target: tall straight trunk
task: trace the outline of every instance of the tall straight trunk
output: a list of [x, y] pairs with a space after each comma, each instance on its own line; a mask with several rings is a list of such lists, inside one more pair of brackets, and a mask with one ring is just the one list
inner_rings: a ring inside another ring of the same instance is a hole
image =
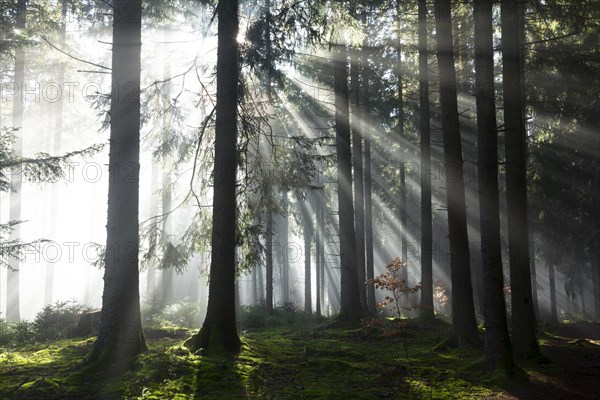
[[357, 270], [357, 264], [356, 239], [354, 225], [354, 211], [352, 193], [352, 155], [350, 139], [348, 82], [347, 55], [345, 44], [337, 44], [335, 51], [333, 65], [335, 104], [335, 123], [336, 139], [339, 233], [341, 278], [340, 283], [340, 320], [358, 321], [363, 315], [358, 287]]
[[325, 244], [327, 239], [326, 222], [325, 218], [326, 202], [325, 194], [321, 194], [321, 206], [319, 212], [319, 222], [318, 226], [321, 233], [320, 245], [321, 249], [320, 254], [320, 269], [319, 273], [320, 279], [319, 293], [320, 293], [321, 312], [323, 315], [325, 308], [325, 291], [326, 283], [325, 279], [326, 257], [326, 248]]
[[527, 138], [524, 111], [524, 73], [523, 58], [524, 2], [511, 0], [501, 0], [502, 51], [504, 106], [507, 208], [508, 222], [508, 241], [511, 284], [511, 297], [512, 311], [511, 315], [512, 339], [515, 355], [519, 359], [535, 358], [540, 353], [536, 337], [536, 324], [533, 306], [528, 241], [527, 188], [526, 173], [526, 142]]
[[[52, 185], [49, 206], [49, 230], [48, 234], [51, 241], [56, 237], [56, 231], [58, 215], [59, 193], [57, 185]], [[57, 101], [55, 110], [56, 116], [54, 138], [53, 149], [53, 153], [57, 155], [60, 154], [61, 146], [63, 123], [63, 101], [62, 97]], [[44, 296], [44, 305], [51, 304], [53, 301], [54, 277], [54, 263], [47, 261], [46, 270]], [[66, 34], [67, 0], [62, 0], [61, 5], [61, 12], [60, 45], [64, 49]], [[59, 65], [58, 76], [58, 84], [63, 86], [65, 78], [65, 63], [61, 61]]]
[[[596, 246], [596, 249], [592, 248], [591, 262], [592, 270], [592, 278], [594, 301], [594, 306], [595, 318], [596, 322], [600, 322], [600, 253], [599, 255]], [[598, 246], [598, 244], [595, 245]]]
[[[363, 100], [362, 115], [363, 121], [362, 125], [364, 140], [364, 217], [366, 257], [366, 281], [374, 278], [373, 232], [372, 201], [372, 173], [371, 150], [371, 130], [368, 118], [370, 91], [370, 71], [369, 62], [368, 41], [365, 35], [365, 40], [363, 44], [362, 58], [363, 74], [363, 89], [362, 94]], [[367, 285], [367, 309], [369, 313], [375, 314], [376, 310], [375, 291], [374, 285]], [[366, 30], [367, 14], [367, 10], [364, 10], [362, 16], [363, 24]]]
[[259, 304], [258, 283], [258, 279], [257, 274], [258, 266], [253, 266], [255, 267], [252, 267], [251, 277], [252, 291], [252, 305], [256, 305]]
[[311, 282], [312, 278], [311, 271], [311, 246], [313, 235], [313, 226], [312, 215], [310, 211], [311, 203], [308, 197], [301, 205], [303, 231], [304, 247], [304, 259], [305, 269], [304, 277], [305, 281], [304, 296], [305, 303], [304, 304], [304, 311], [307, 313], [312, 314], [312, 286]]
[[86, 361], [108, 364], [118, 360], [126, 363], [136, 355], [146, 350], [146, 346], [141, 325], [139, 297], [139, 272], [138, 268], [139, 236], [138, 228], [139, 194], [140, 108], [141, 34], [142, 8], [142, 0], [117, 0], [113, 3], [114, 19], [113, 26], [112, 85], [110, 142], [107, 235], [103, 297], [100, 328], [97, 339], [92, 350], [87, 356]]
[[279, 231], [279, 248], [281, 275], [281, 281], [282, 301], [285, 307], [290, 302], [289, 291], [289, 270], [288, 237], [289, 233], [288, 208], [288, 196], [287, 191], [284, 190], [282, 196], [282, 208], [281, 225]]
[[[158, 180], [159, 168], [157, 162], [153, 162], [151, 171], [150, 198], [150, 207], [151, 217], [158, 213], [158, 196], [154, 193], [158, 185]], [[146, 294], [147, 301], [153, 302], [154, 300], [156, 288], [156, 257], [151, 257], [148, 263]], [[157, 233], [155, 231], [151, 233], [149, 246], [151, 249], [155, 249], [158, 241]]]
[[[407, 250], [408, 246], [407, 237], [407, 210], [406, 171], [406, 164], [403, 158], [400, 161], [400, 222], [401, 260], [407, 264], [401, 271], [401, 279], [408, 284], [408, 255]], [[404, 129], [404, 120], [405, 116], [404, 109], [404, 99], [402, 65], [401, 25], [401, 1], [398, 0], [396, 5], [397, 11], [397, 38], [396, 49], [398, 60], [396, 67], [397, 71], [398, 115], [398, 133], [401, 146], [405, 146], [406, 140]], [[408, 293], [403, 293], [403, 306], [408, 307]]]
[[[163, 215], [162, 233], [163, 237], [162, 239], [163, 243], [170, 241], [169, 234], [171, 230], [170, 215], [167, 214], [171, 212], [172, 205], [171, 186], [171, 178], [165, 162], [162, 180], [162, 209]], [[167, 306], [174, 303], [173, 275], [174, 276], [173, 270], [170, 266], [162, 270], [162, 306]]]
[[[269, 204], [267, 208], [266, 225], [266, 303], [266, 311], [268, 315], [273, 315], [273, 219], [273, 205]], [[265, 25], [266, 23], [265, 33], [267, 69], [266, 76], [266, 83], [267, 99], [272, 106], [272, 73], [271, 69], [272, 57], [271, 32], [271, 0], [265, 0]], [[273, 189], [273, 185], [268, 185], [269, 195], [269, 203], [274, 202]], [[272, 152], [272, 148], [269, 155], [271, 161]], [[267, 144], [271, 148], [271, 141]]]
[[[598, 158], [598, 153], [596, 153], [596, 168], [593, 187], [595, 188], [592, 195], [593, 207], [593, 217], [592, 222], [594, 227], [593, 232], [592, 241], [589, 247], [590, 253], [592, 272], [592, 278], [594, 301], [594, 310], [596, 322], [600, 322], [600, 161]], [[600, 132], [600, 114], [592, 108], [591, 115], [593, 119], [591, 126], [597, 132], [593, 141], [593, 147], [600, 153], [600, 135], [597, 133]], [[600, 89], [600, 78], [596, 78], [596, 87]], [[600, 92], [597, 92], [598, 96], [596, 98], [600, 98]]]
[[432, 215], [431, 192], [431, 174], [430, 111], [429, 86], [427, 12], [427, 0], [419, 0], [418, 9], [418, 38], [419, 60], [419, 120], [420, 142], [420, 161], [421, 169], [420, 173], [421, 193], [421, 317], [426, 320], [432, 320], [434, 316], [433, 295], [432, 248]]
[[193, 350], [203, 348], [210, 352], [239, 352], [241, 344], [237, 331], [235, 318], [236, 308], [235, 282], [236, 268], [235, 262], [236, 206], [237, 140], [237, 114], [239, 66], [239, 58], [237, 38], [239, 21], [237, 0], [219, 0], [217, 7], [218, 19], [217, 76], [217, 94], [214, 173], [214, 190], [209, 297], [206, 317], [200, 332], [187, 341], [186, 345]]
[[551, 309], [549, 319], [549, 323], [554, 326], [558, 325], [558, 318], [557, 307], [556, 294], [555, 277], [555, 273], [554, 258], [552, 254], [552, 249], [547, 256], [547, 265], [549, 273], [549, 283], [550, 297]]
[[[357, 273], [358, 291], [363, 312], [367, 312], [366, 286], [365, 285], [366, 278], [365, 265], [365, 234], [364, 227], [365, 223], [364, 204], [363, 167], [363, 158], [361, 123], [362, 117], [360, 99], [360, 91], [359, 72], [360, 68], [359, 57], [359, 49], [352, 47], [350, 50], [350, 60], [351, 66], [350, 79], [351, 85], [350, 96], [352, 143], [353, 178], [354, 182], [354, 221], [355, 225], [357, 264]], [[352, 0], [351, 5], [351, 14], [357, 20], [357, 0]]]
[[[172, 185], [170, 167], [170, 160], [171, 158], [169, 154], [163, 154], [162, 193], [161, 199], [163, 218], [161, 242], [166, 243], [170, 241], [171, 223], [172, 196], [171, 189]], [[165, 268], [163, 265], [162, 274], [161, 290], [162, 296], [162, 307], [168, 306], [174, 303], [174, 285], [173, 287], [174, 272], [171, 267]], [[168, 110], [170, 110], [171, 92], [171, 58], [166, 56], [163, 62], [163, 79], [166, 80], [164, 90], [168, 99], [163, 106]], [[161, 122], [162, 138], [163, 143], [167, 143], [170, 139], [172, 126], [172, 117], [171, 110], [162, 116], [163, 117]], [[166, 26], [163, 38], [166, 43], [170, 40], [170, 36], [169, 26]]]
[[[536, 267], [535, 246], [533, 228], [531, 225], [528, 234], [529, 251], [530, 259], [530, 268], [532, 291], [532, 297], [534, 310], [534, 314], [537, 320], [539, 317], [539, 307], [538, 296], [537, 277]], [[530, 215], [529, 221], [531, 222], [533, 217]]]
[[265, 281], [266, 289], [266, 294], [265, 303], [266, 311], [268, 315], [273, 315], [273, 213], [270, 206], [267, 212], [266, 231], [265, 233], [266, 237], [266, 283]]
[[446, 176], [446, 188], [450, 253], [451, 278], [452, 288], [451, 292], [453, 327], [453, 340], [459, 345], [466, 343], [474, 343], [478, 341], [477, 327], [474, 309], [467, 230], [462, 150], [457, 101], [456, 79], [452, 38], [451, 11], [451, 0], [435, 0], [435, 9], [437, 45], [437, 56], [439, 67], [441, 114], [442, 120], [444, 157]]
[[323, 196], [320, 192], [315, 199], [315, 264], [316, 286], [315, 290], [316, 296], [316, 306], [315, 311], [318, 316], [322, 315], [321, 305], [322, 281], [322, 276], [321, 272], [323, 267], [322, 256], [324, 250], [323, 247], [323, 220], [322, 216], [323, 202]]
[[475, 0], [473, 7], [475, 27], [474, 39], [475, 43], [476, 94], [478, 137], [478, 167], [481, 247], [481, 265], [483, 269], [485, 337], [485, 362], [488, 370], [499, 368], [506, 370], [512, 370], [514, 366], [506, 316], [506, 311], [501, 253], [500, 218], [498, 180], [498, 148], [494, 77], [493, 28], [493, 0]]
[[[6, 308], [6, 320], [12, 322], [20, 320], [20, 284], [19, 269], [20, 263], [18, 258], [11, 258], [8, 260], [9, 268], [7, 272], [6, 293], [7, 297]], [[15, 157], [21, 157], [23, 148], [23, 119], [24, 107], [23, 105], [24, 95], [22, 92], [21, 96], [13, 96], [12, 119], [12, 126], [18, 130], [12, 149], [14, 153]], [[20, 167], [16, 168], [11, 175], [11, 183], [12, 189], [9, 196], [10, 205], [9, 216], [9, 221], [21, 221], [21, 204], [22, 196], [21, 189], [22, 177]], [[15, 52], [14, 83], [21, 88], [25, 81], [25, 60], [24, 49], [21, 47], [16, 47]], [[19, 0], [17, 4], [16, 27], [24, 32], [26, 26], [27, 0]], [[21, 235], [20, 224], [16, 224], [13, 228], [9, 235], [9, 240], [19, 240]]]

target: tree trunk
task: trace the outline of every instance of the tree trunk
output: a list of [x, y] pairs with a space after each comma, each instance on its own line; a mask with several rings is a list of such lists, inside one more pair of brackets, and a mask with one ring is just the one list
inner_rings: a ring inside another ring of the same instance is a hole
[[[406, 171], [406, 166], [403, 155], [401, 156], [400, 165], [400, 230], [401, 252], [401, 260], [407, 264], [401, 271], [401, 279], [408, 284], [408, 256], [407, 249], [408, 245], [407, 238], [407, 210]], [[398, 0], [396, 5], [397, 11], [397, 36], [396, 49], [398, 60], [396, 67], [398, 100], [397, 104], [398, 108], [398, 133], [401, 146], [406, 146], [406, 139], [404, 132], [404, 102], [402, 64], [401, 27], [401, 1]], [[402, 302], [404, 307], [408, 307], [408, 293], [402, 294]]]
[[[266, 311], [268, 315], [273, 315], [273, 214], [274, 214], [272, 202], [274, 201], [273, 190], [273, 184], [267, 186], [269, 191], [268, 196], [269, 198], [267, 211], [266, 241]], [[272, 105], [272, 73], [271, 69], [272, 57], [271, 34], [271, 0], [265, 0], [265, 33], [267, 69], [266, 74], [266, 87], [267, 97], [270, 109]], [[271, 146], [271, 142], [268, 142], [269, 150], [269, 160], [271, 163], [273, 150]]]
[[322, 257], [324, 249], [323, 248], [323, 220], [322, 216], [323, 202], [323, 194], [319, 193], [315, 198], [315, 253], [315, 264], [316, 286], [315, 290], [316, 294], [316, 307], [315, 311], [318, 316], [322, 315], [321, 305], [322, 281], [322, 276], [321, 272], [323, 267]]
[[[6, 320], [10, 322], [20, 321], [20, 286], [19, 271], [20, 261], [17, 257], [8, 259], [9, 268], [7, 272], [6, 293], [7, 297], [6, 308]], [[12, 149], [15, 157], [21, 157], [23, 148], [23, 137], [24, 133], [23, 124], [24, 104], [22, 100], [22, 95], [13, 97], [12, 118], [12, 126], [18, 130]], [[11, 175], [11, 183], [12, 189], [9, 196], [10, 205], [9, 216], [9, 221], [21, 221], [21, 201], [22, 197], [21, 188], [22, 178], [21, 167], [17, 166]], [[14, 83], [22, 87], [25, 81], [25, 62], [24, 49], [20, 46], [15, 49]], [[16, 26], [20, 30], [24, 31], [26, 27], [27, 0], [19, 0], [17, 5]], [[16, 224], [13, 228], [9, 235], [9, 241], [14, 240], [19, 240], [21, 235], [20, 224]]]
[[304, 277], [305, 281], [304, 298], [304, 311], [309, 314], [312, 314], [312, 306], [311, 263], [311, 246], [313, 235], [313, 226], [312, 215], [310, 211], [311, 203], [308, 197], [302, 202], [300, 206], [302, 214], [303, 226], [304, 250], [304, 258], [305, 272]]
[[498, 181], [498, 151], [494, 80], [493, 25], [493, 0], [474, 0], [475, 35], [476, 101], [477, 105], [478, 143], [478, 168], [481, 246], [481, 266], [483, 271], [485, 332], [485, 362], [488, 370], [501, 369], [511, 371], [514, 366], [506, 316], [506, 308], [503, 290], [504, 288], [501, 252], [500, 219]]
[[421, 316], [425, 321], [434, 319], [433, 292], [432, 253], [432, 235], [431, 175], [430, 118], [429, 83], [427, 23], [427, 0], [419, 0], [418, 9], [419, 24], [418, 29], [419, 69], [419, 119], [420, 141], [420, 159], [421, 169], [420, 173], [421, 191]]
[[549, 320], [549, 323], [554, 326], [558, 326], [558, 317], [556, 296], [555, 275], [554, 259], [550, 252], [548, 256], [547, 264], [549, 273], [549, 277], [550, 297], [551, 308]]
[[139, 191], [140, 95], [142, 0], [115, 0], [114, 6], [112, 69], [112, 84], [110, 145], [107, 235], [103, 297], [100, 328], [97, 339], [92, 350], [85, 360], [106, 365], [115, 361], [129, 362], [135, 355], [147, 350], [141, 326], [139, 298], [139, 274], [138, 267], [139, 235], [138, 231]]
[[[537, 320], [539, 317], [538, 291], [537, 282], [536, 261], [535, 250], [535, 246], [533, 230], [533, 226], [530, 226], [528, 234], [529, 240], [528, 238], [530, 261], [530, 268], [532, 291], [532, 297], [534, 309], [534, 314]], [[532, 222], [532, 217], [531, 215], [529, 221]]]
[[[171, 166], [171, 157], [169, 153], [163, 154], [162, 193], [162, 197], [161, 201], [163, 218], [161, 242], [165, 245], [170, 241], [171, 226], [172, 192], [172, 185], [170, 168]], [[162, 274], [161, 290], [162, 296], [162, 306], [165, 307], [174, 303], [173, 269], [169, 266], [163, 265]], [[171, 75], [171, 61], [170, 57], [166, 57], [163, 61], [163, 78], [166, 82], [164, 88], [167, 97], [164, 101], [163, 105], [167, 110], [171, 110]], [[167, 143], [170, 139], [172, 131], [172, 120], [171, 111], [164, 113], [161, 123], [162, 137], [163, 143]], [[168, 25], [164, 32], [163, 39], [166, 43], [171, 39]]]
[[326, 245], [325, 247], [327, 236], [325, 215], [326, 203], [326, 198], [324, 194], [321, 194], [321, 206], [319, 212], [319, 218], [320, 222], [318, 226], [321, 233], [320, 245], [321, 249], [320, 254], [320, 269], [319, 273], [320, 277], [320, 283], [319, 290], [320, 294], [321, 310], [322, 315], [325, 310], [325, 291], [326, 283], [325, 279], [326, 257]]
[[273, 315], [273, 213], [270, 206], [268, 212], [267, 210], [266, 233], [265, 231], [266, 237], [266, 301], [265, 299], [266, 307], [266, 311], [268, 315]]
[[281, 277], [281, 281], [282, 301], [284, 306], [290, 302], [289, 291], [289, 266], [288, 243], [289, 226], [288, 217], [288, 194], [284, 189], [282, 203], [282, 209], [281, 224], [279, 232], [279, 237]]
[[341, 277], [340, 284], [340, 320], [357, 321], [363, 316], [358, 288], [357, 269], [357, 256], [355, 243], [354, 215], [352, 193], [352, 157], [350, 137], [348, 93], [348, 75], [345, 44], [338, 44], [335, 53], [335, 58], [333, 62], [334, 77], [336, 145], [337, 159], [337, 176], [340, 254]]
[[[153, 192], [157, 189], [158, 183], [159, 166], [157, 162], [153, 160], [151, 175], [150, 195], [150, 207], [151, 217], [155, 216], [158, 211], [158, 200], [157, 195]], [[147, 301], [153, 302], [154, 300], [156, 289], [156, 257], [152, 256], [148, 263], [146, 294]], [[158, 241], [157, 233], [154, 229], [150, 235], [150, 241], [149, 245], [150, 249], [155, 249]]]
[[536, 325], [533, 304], [529, 259], [527, 206], [526, 153], [526, 131], [524, 113], [524, 93], [523, 44], [522, 40], [524, 27], [523, 11], [524, 3], [513, 0], [501, 0], [501, 11], [503, 78], [505, 138], [508, 233], [509, 260], [511, 281], [512, 329], [512, 339], [515, 355], [519, 359], [527, 359], [535, 357], [540, 353], [536, 337]]
[[238, 0], [219, 0], [217, 7], [218, 19], [217, 82], [217, 94], [214, 173], [214, 190], [209, 297], [206, 317], [200, 331], [185, 343], [193, 351], [203, 348], [210, 352], [239, 352], [241, 345], [236, 326], [235, 313], [235, 277], [236, 273], [235, 256], [236, 215], [237, 129], [237, 115], [239, 60], [237, 37], [238, 33]]
[[[50, 240], [54, 240], [56, 235], [57, 226], [59, 197], [58, 185], [52, 185], [49, 204], [49, 230], [48, 235]], [[56, 116], [54, 137], [53, 152], [56, 155], [60, 154], [61, 148], [62, 133], [63, 127], [63, 101], [62, 97], [56, 103], [55, 117]], [[44, 305], [52, 304], [53, 300], [54, 278], [54, 263], [47, 261], [46, 270], [44, 296]], [[60, 45], [64, 49], [66, 35], [67, 9], [67, 0], [61, 0], [61, 6]], [[61, 61], [59, 64], [58, 76], [57, 80], [59, 85], [64, 85], [65, 75], [65, 63]]]
[[[370, 125], [368, 119], [370, 83], [370, 69], [369, 64], [368, 41], [366, 37], [363, 46], [363, 54], [362, 58], [363, 72], [363, 110], [362, 114], [363, 122], [362, 126], [364, 139], [364, 219], [365, 236], [366, 256], [366, 281], [374, 278], [373, 232], [372, 201], [372, 174], [371, 151], [371, 138]], [[374, 285], [367, 285], [367, 311], [373, 315], [376, 311], [375, 290]], [[362, 14], [363, 24], [366, 25], [367, 10]]]
[[[359, 58], [359, 50], [353, 46], [350, 50], [351, 73], [350, 71], [351, 90], [350, 94], [352, 145], [353, 176], [354, 184], [354, 221], [355, 225], [357, 264], [357, 273], [358, 291], [363, 312], [367, 312], [366, 288], [365, 283], [366, 279], [365, 266], [365, 234], [364, 227], [365, 223], [364, 204], [363, 167], [363, 157], [361, 124], [362, 116], [360, 100], [360, 92], [359, 71], [360, 67]], [[351, 13], [354, 19], [358, 21], [356, 9], [357, 0], [352, 0], [351, 5]]]
[[435, 7], [437, 47], [437, 56], [439, 67], [441, 113], [442, 119], [444, 157], [446, 177], [446, 190], [448, 214], [448, 224], [450, 251], [452, 312], [453, 324], [453, 340], [459, 345], [478, 342], [478, 335], [474, 309], [469, 250], [467, 231], [462, 149], [457, 102], [456, 79], [452, 38], [451, 15], [451, 0], [435, 0]]

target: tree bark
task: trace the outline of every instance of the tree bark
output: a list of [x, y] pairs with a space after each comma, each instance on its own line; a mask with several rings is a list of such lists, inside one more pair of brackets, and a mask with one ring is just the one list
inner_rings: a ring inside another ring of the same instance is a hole
[[501, 252], [500, 219], [498, 181], [498, 152], [496, 110], [495, 103], [493, 36], [493, 0], [475, 0], [473, 8], [474, 12], [475, 30], [474, 38], [475, 42], [476, 93], [478, 136], [478, 167], [481, 249], [481, 265], [483, 269], [485, 333], [485, 360], [488, 371], [498, 368], [511, 372], [514, 366], [506, 316], [506, 308], [503, 290], [504, 288]]
[[339, 319], [347, 321], [358, 321], [363, 315], [358, 288], [357, 269], [357, 256], [355, 244], [354, 214], [352, 192], [352, 156], [350, 138], [348, 92], [348, 75], [345, 44], [338, 44], [335, 53], [335, 57], [333, 61], [335, 104], [335, 120], [337, 163], [338, 206], [339, 224], [340, 262], [341, 271], [340, 290], [340, 310]]
[[237, 331], [235, 317], [235, 276], [236, 272], [235, 257], [236, 216], [237, 128], [237, 106], [238, 98], [239, 58], [237, 38], [238, 32], [238, 0], [219, 0], [217, 7], [218, 21], [217, 74], [217, 94], [214, 175], [214, 190], [209, 297], [206, 317], [200, 331], [186, 342], [186, 346], [194, 351], [202, 348], [209, 352], [239, 352], [241, 344]]
[[288, 233], [289, 229], [288, 214], [288, 196], [287, 191], [284, 190], [282, 197], [282, 208], [281, 225], [279, 231], [279, 237], [281, 277], [282, 301], [284, 306], [290, 302], [289, 293], [289, 266], [288, 243]]
[[429, 84], [427, 22], [427, 0], [419, 0], [418, 9], [418, 17], [419, 21], [418, 32], [419, 64], [419, 120], [420, 142], [420, 161], [421, 169], [420, 173], [421, 191], [421, 317], [425, 320], [432, 320], [434, 316], [433, 295], [432, 250], [432, 239], [433, 235], [432, 226], [431, 181], [430, 113]]
[[97, 339], [85, 361], [106, 365], [116, 361], [126, 363], [136, 355], [146, 350], [146, 346], [141, 325], [139, 297], [139, 273], [138, 269], [139, 235], [138, 229], [139, 191], [140, 93], [142, 0], [115, 0], [114, 6], [112, 69], [112, 87], [109, 171], [107, 238], [103, 297], [100, 328]]
[[511, 285], [511, 299], [512, 311], [511, 316], [513, 348], [517, 359], [527, 359], [535, 357], [540, 354], [535, 332], [536, 326], [533, 305], [529, 259], [527, 206], [526, 155], [526, 142], [527, 138], [524, 114], [524, 97], [523, 38], [524, 22], [523, 15], [524, 5], [521, 1], [509, 0], [501, 0], [501, 11], [503, 78], [506, 170], [507, 213], [508, 217], [508, 239]]
[[[401, 146], [405, 146], [407, 140], [404, 133], [404, 120], [405, 116], [404, 109], [404, 99], [402, 65], [401, 27], [401, 0], [397, 0], [396, 9], [397, 7], [397, 36], [396, 49], [398, 60], [396, 67], [398, 102], [397, 100], [398, 112], [398, 133]], [[400, 201], [400, 230], [401, 252], [401, 260], [406, 263], [405, 267], [401, 270], [401, 278], [408, 286], [408, 254], [407, 250], [408, 246], [407, 237], [407, 210], [406, 171], [406, 164], [402, 156], [400, 162]], [[403, 293], [402, 298], [403, 307], [408, 307], [408, 293]]]
[[313, 225], [311, 209], [311, 202], [309, 198], [310, 193], [302, 203], [301, 208], [303, 224], [304, 254], [304, 263], [305, 267], [304, 276], [305, 281], [304, 294], [304, 311], [309, 314], [312, 314], [312, 289], [311, 258], [311, 247], [313, 236]]
[[[55, 240], [58, 215], [58, 208], [60, 193], [57, 185], [52, 185], [49, 204], [49, 231], [48, 233], [50, 240]], [[56, 102], [55, 117], [56, 115], [53, 149], [54, 154], [60, 154], [61, 148], [62, 133], [63, 127], [63, 99], [62, 97]], [[54, 263], [48, 261], [46, 265], [46, 270], [44, 294], [44, 305], [52, 304], [53, 300], [54, 278]], [[67, 0], [61, 0], [60, 46], [64, 48], [66, 36], [67, 8]], [[65, 78], [65, 63], [61, 61], [59, 64], [58, 76], [57, 81], [59, 85], [63, 85]]]
[[323, 267], [322, 257], [324, 249], [323, 248], [323, 220], [322, 216], [323, 202], [323, 194], [321, 193], [315, 196], [315, 250], [315, 264], [316, 286], [315, 290], [316, 294], [316, 306], [315, 311], [318, 316], [322, 316], [321, 302], [322, 284], [323, 284], [321, 271]]
[[[357, 273], [358, 291], [363, 312], [367, 312], [366, 287], [365, 257], [364, 200], [363, 169], [363, 157], [361, 123], [362, 117], [361, 113], [359, 71], [360, 67], [359, 62], [359, 50], [353, 46], [350, 50], [350, 57], [351, 69], [350, 78], [351, 84], [350, 99], [352, 142], [352, 148], [354, 192], [354, 220], [355, 226], [357, 262]], [[351, 1], [351, 14], [357, 21], [357, 13], [356, 8], [357, 0]]]
[[[6, 308], [6, 320], [10, 322], [20, 321], [20, 281], [19, 271], [20, 261], [17, 257], [8, 259], [9, 268], [7, 272], [6, 293], [7, 297]], [[24, 93], [19, 96], [14, 96], [12, 110], [12, 127], [18, 130], [12, 148], [15, 157], [21, 157], [23, 148], [23, 137], [24, 133], [23, 124], [24, 105], [23, 107]], [[9, 221], [21, 221], [21, 201], [22, 197], [21, 188], [22, 178], [21, 169], [18, 165], [11, 175], [11, 183], [12, 189], [9, 196], [10, 205], [9, 214]], [[14, 83], [20, 87], [25, 84], [25, 60], [24, 49], [20, 46], [15, 49]], [[26, 27], [27, 0], [19, 0], [17, 4], [16, 23], [17, 28], [24, 31]], [[9, 235], [9, 240], [19, 240], [21, 235], [20, 224], [16, 224], [13, 228]]]
[[[161, 200], [163, 220], [161, 241], [164, 245], [171, 240], [169, 237], [171, 229], [172, 193], [171, 195], [172, 184], [170, 172], [171, 160], [170, 154], [163, 154], [162, 173], [162, 196]], [[174, 303], [173, 269], [169, 266], [163, 265], [161, 287], [162, 299], [162, 306], [165, 307]], [[163, 99], [163, 105], [164, 109], [171, 110], [171, 61], [170, 57], [166, 57], [163, 61], [163, 78], [166, 82], [164, 88], [166, 99]], [[172, 119], [171, 115], [171, 111], [164, 113], [161, 122], [162, 143], [166, 143], [170, 140]], [[163, 40], [167, 43], [170, 39], [169, 26], [166, 26], [163, 36]]]
[[266, 311], [268, 315], [272, 315], [274, 310], [273, 309], [273, 213], [270, 206], [267, 212], [266, 231], [265, 233], [266, 237], [266, 301], [265, 299], [266, 307]]
[[471, 280], [470, 261], [467, 231], [462, 149], [457, 102], [456, 73], [455, 73], [451, 18], [451, 0], [436, 0], [435, 5], [437, 48], [437, 56], [439, 67], [441, 113], [442, 119], [444, 157], [446, 178], [446, 190], [448, 214], [448, 224], [450, 251], [452, 312], [453, 324], [453, 341], [458, 345], [479, 342], [474, 309], [473, 294]]
[[[363, 101], [363, 111], [362, 115], [363, 121], [362, 125], [364, 140], [364, 221], [365, 235], [366, 257], [366, 281], [374, 278], [373, 230], [372, 203], [372, 173], [371, 150], [371, 138], [370, 125], [368, 120], [368, 116], [370, 92], [370, 74], [368, 44], [366, 36], [362, 52], [363, 80], [363, 89], [362, 93]], [[371, 314], [375, 314], [376, 310], [375, 290], [374, 285], [367, 285], [367, 311]], [[366, 21], [367, 11], [365, 10], [362, 15], [363, 23], [366, 27]]]

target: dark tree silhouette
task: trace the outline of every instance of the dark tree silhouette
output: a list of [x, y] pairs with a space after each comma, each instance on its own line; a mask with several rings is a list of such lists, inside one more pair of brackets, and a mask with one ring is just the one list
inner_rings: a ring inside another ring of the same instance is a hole
[[506, 169], [506, 179], [509, 259], [511, 283], [511, 308], [512, 338], [515, 355], [519, 360], [535, 357], [540, 354], [535, 331], [536, 327], [532, 296], [528, 238], [527, 190], [526, 171], [526, 132], [524, 110], [524, 60], [523, 56], [524, 2], [512, 0], [502, 0], [501, 6], [502, 49]]
[[437, 56], [439, 68], [441, 113], [443, 134], [444, 159], [446, 175], [446, 188], [450, 253], [453, 332], [452, 341], [459, 345], [478, 342], [478, 336], [474, 308], [467, 229], [462, 149], [457, 100], [456, 74], [455, 72], [451, 17], [451, 0], [435, 0], [435, 7], [437, 50]]
[[200, 331], [185, 343], [193, 351], [203, 348], [210, 352], [239, 352], [241, 344], [237, 331], [235, 317], [235, 273], [236, 200], [237, 142], [237, 113], [239, 66], [239, 55], [237, 39], [239, 22], [237, 0], [220, 0], [217, 5], [218, 21], [217, 74], [216, 135], [215, 141], [213, 221], [212, 227], [209, 295], [206, 318]]
[[363, 316], [359, 294], [356, 263], [357, 257], [355, 242], [354, 216], [352, 192], [352, 156], [350, 138], [349, 111], [348, 72], [346, 58], [346, 49], [344, 44], [338, 44], [334, 52], [333, 68], [334, 73], [335, 113], [336, 142], [339, 230], [340, 256], [341, 272], [340, 311], [339, 320], [357, 321]]
[[497, 126], [496, 118], [493, 47], [493, 0], [475, 0], [473, 7], [475, 27], [475, 49], [476, 91], [478, 138], [478, 166], [481, 246], [484, 292], [485, 346], [486, 366], [490, 371], [498, 367], [508, 370], [513, 369], [512, 353], [507, 325], [502, 266], [499, 208]]
[[85, 361], [106, 364], [116, 361], [125, 362], [147, 349], [141, 326], [139, 295], [139, 223], [138, 219], [139, 203], [140, 104], [141, 38], [142, 0], [118, 0], [113, 3], [114, 18], [113, 26], [112, 79], [109, 172], [107, 239], [105, 258], [104, 286], [100, 327], [97, 339]]
[[427, 17], [427, 0], [419, 0], [418, 9], [418, 38], [419, 60], [419, 120], [420, 142], [420, 161], [421, 169], [420, 174], [421, 192], [421, 316], [426, 320], [434, 319], [433, 298], [432, 248], [433, 233], [432, 228], [431, 181], [430, 171], [431, 167], [430, 119], [429, 81], [428, 58]]

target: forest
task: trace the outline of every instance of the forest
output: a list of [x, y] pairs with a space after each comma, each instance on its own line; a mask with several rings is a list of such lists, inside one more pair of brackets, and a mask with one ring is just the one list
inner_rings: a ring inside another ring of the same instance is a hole
[[600, 389], [600, 0], [537, 0], [0, 0], [0, 399], [595, 399]]

